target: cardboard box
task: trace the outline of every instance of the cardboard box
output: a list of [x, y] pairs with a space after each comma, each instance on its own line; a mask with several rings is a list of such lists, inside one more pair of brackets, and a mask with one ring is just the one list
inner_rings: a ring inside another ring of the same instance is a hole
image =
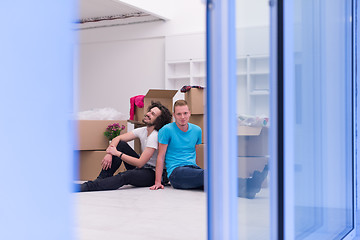
[[[86, 150], [82, 151], [75, 151], [76, 158], [78, 159], [78, 167], [79, 171], [78, 180], [85, 181], [93, 180], [97, 178], [101, 170], [101, 162], [105, 155], [106, 155], [106, 151], [91, 151]], [[116, 171], [114, 175], [118, 174], [120, 172], [126, 171], [123, 162], [117, 171]]]
[[198, 147], [198, 149], [196, 153], [197, 155], [197, 165], [203, 169], [205, 169], [205, 144], [199, 144]]
[[268, 128], [262, 127], [257, 127], [239, 126], [238, 129], [238, 156], [251, 157], [269, 156], [268, 145]]
[[204, 124], [204, 116], [206, 115], [202, 114], [191, 114], [189, 121], [189, 122], [194, 124], [198, 126], [202, 129], [202, 143], [205, 143], [205, 137], [204, 139], [205, 134], [203, 133], [205, 133]]
[[190, 90], [185, 93], [185, 99], [187, 102], [192, 114], [203, 114], [205, 113], [204, 96], [204, 89], [195, 88], [191, 88]]
[[104, 150], [109, 146], [109, 141], [104, 135], [104, 133], [109, 124], [118, 123], [125, 126], [125, 129], [121, 131], [121, 135], [122, 134], [127, 132], [127, 120], [77, 120], [78, 138], [78, 143], [73, 150]]
[[173, 98], [174, 96], [177, 92], [177, 90], [166, 90], [150, 89], [147, 93], [144, 98], [144, 107], [139, 109], [136, 105], [135, 108], [134, 121], [136, 121], [141, 122], [143, 118], [146, 113], [147, 109], [151, 104], [152, 101], [158, 101], [163, 105], [168, 108], [171, 113], [172, 113], [173, 102]]

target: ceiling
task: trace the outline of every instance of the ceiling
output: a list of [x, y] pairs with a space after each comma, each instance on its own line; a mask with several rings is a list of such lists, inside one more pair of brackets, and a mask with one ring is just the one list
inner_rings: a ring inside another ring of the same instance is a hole
[[161, 21], [165, 20], [165, 19], [150, 12], [140, 8], [123, 2], [118, 0], [79, 0], [79, 18], [77, 22], [77, 29], [86, 29], [115, 26], [131, 24], [137, 24], [147, 22]]

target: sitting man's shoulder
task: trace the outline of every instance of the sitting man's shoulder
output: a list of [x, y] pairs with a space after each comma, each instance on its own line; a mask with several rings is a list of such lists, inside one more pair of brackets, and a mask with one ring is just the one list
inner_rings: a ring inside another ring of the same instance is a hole
[[173, 124], [175, 123], [169, 123], [165, 125], [158, 131], [160, 132], [165, 130], [169, 130], [173, 128]]
[[200, 130], [202, 129], [199, 127], [199, 126], [192, 123], [189, 123], [190, 127], [191, 125], [193, 129], [194, 128]]

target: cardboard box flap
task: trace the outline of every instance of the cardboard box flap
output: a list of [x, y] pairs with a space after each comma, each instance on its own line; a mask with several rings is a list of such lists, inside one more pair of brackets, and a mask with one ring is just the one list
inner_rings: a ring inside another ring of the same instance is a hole
[[177, 90], [166, 90], [154, 89], [150, 89], [147, 93], [145, 97], [148, 98], [170, 98], [172, 99], [177, 92]]
[[141, 122], [148, 108], [151, 104], [152, 101], [156, 102], [157, 101], [161, 102], [161, 104], [168, 108], [170, 112], [172, 112], [173, 98], [174, 96], [177, 92], [177, 90], [169, 90], [153, 89], [149, 89], [147, 93], [144, 98], [144, 108], [139, 108], [135, 105], [135, 111], [134, 120], [140, 122]]
[[256, 127], [242, 126], [238, 126], [238, 134], [236, 135], [241, 136], [259, 136], [261, 132], [262, 128], [263, 127]]

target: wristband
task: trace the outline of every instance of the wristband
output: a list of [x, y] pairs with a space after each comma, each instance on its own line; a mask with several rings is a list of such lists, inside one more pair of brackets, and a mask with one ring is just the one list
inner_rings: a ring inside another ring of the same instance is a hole
[[121, 161], [122, 159], [121, 160], [123, 153], [121, 153], [119, 157], [120, 159]]

